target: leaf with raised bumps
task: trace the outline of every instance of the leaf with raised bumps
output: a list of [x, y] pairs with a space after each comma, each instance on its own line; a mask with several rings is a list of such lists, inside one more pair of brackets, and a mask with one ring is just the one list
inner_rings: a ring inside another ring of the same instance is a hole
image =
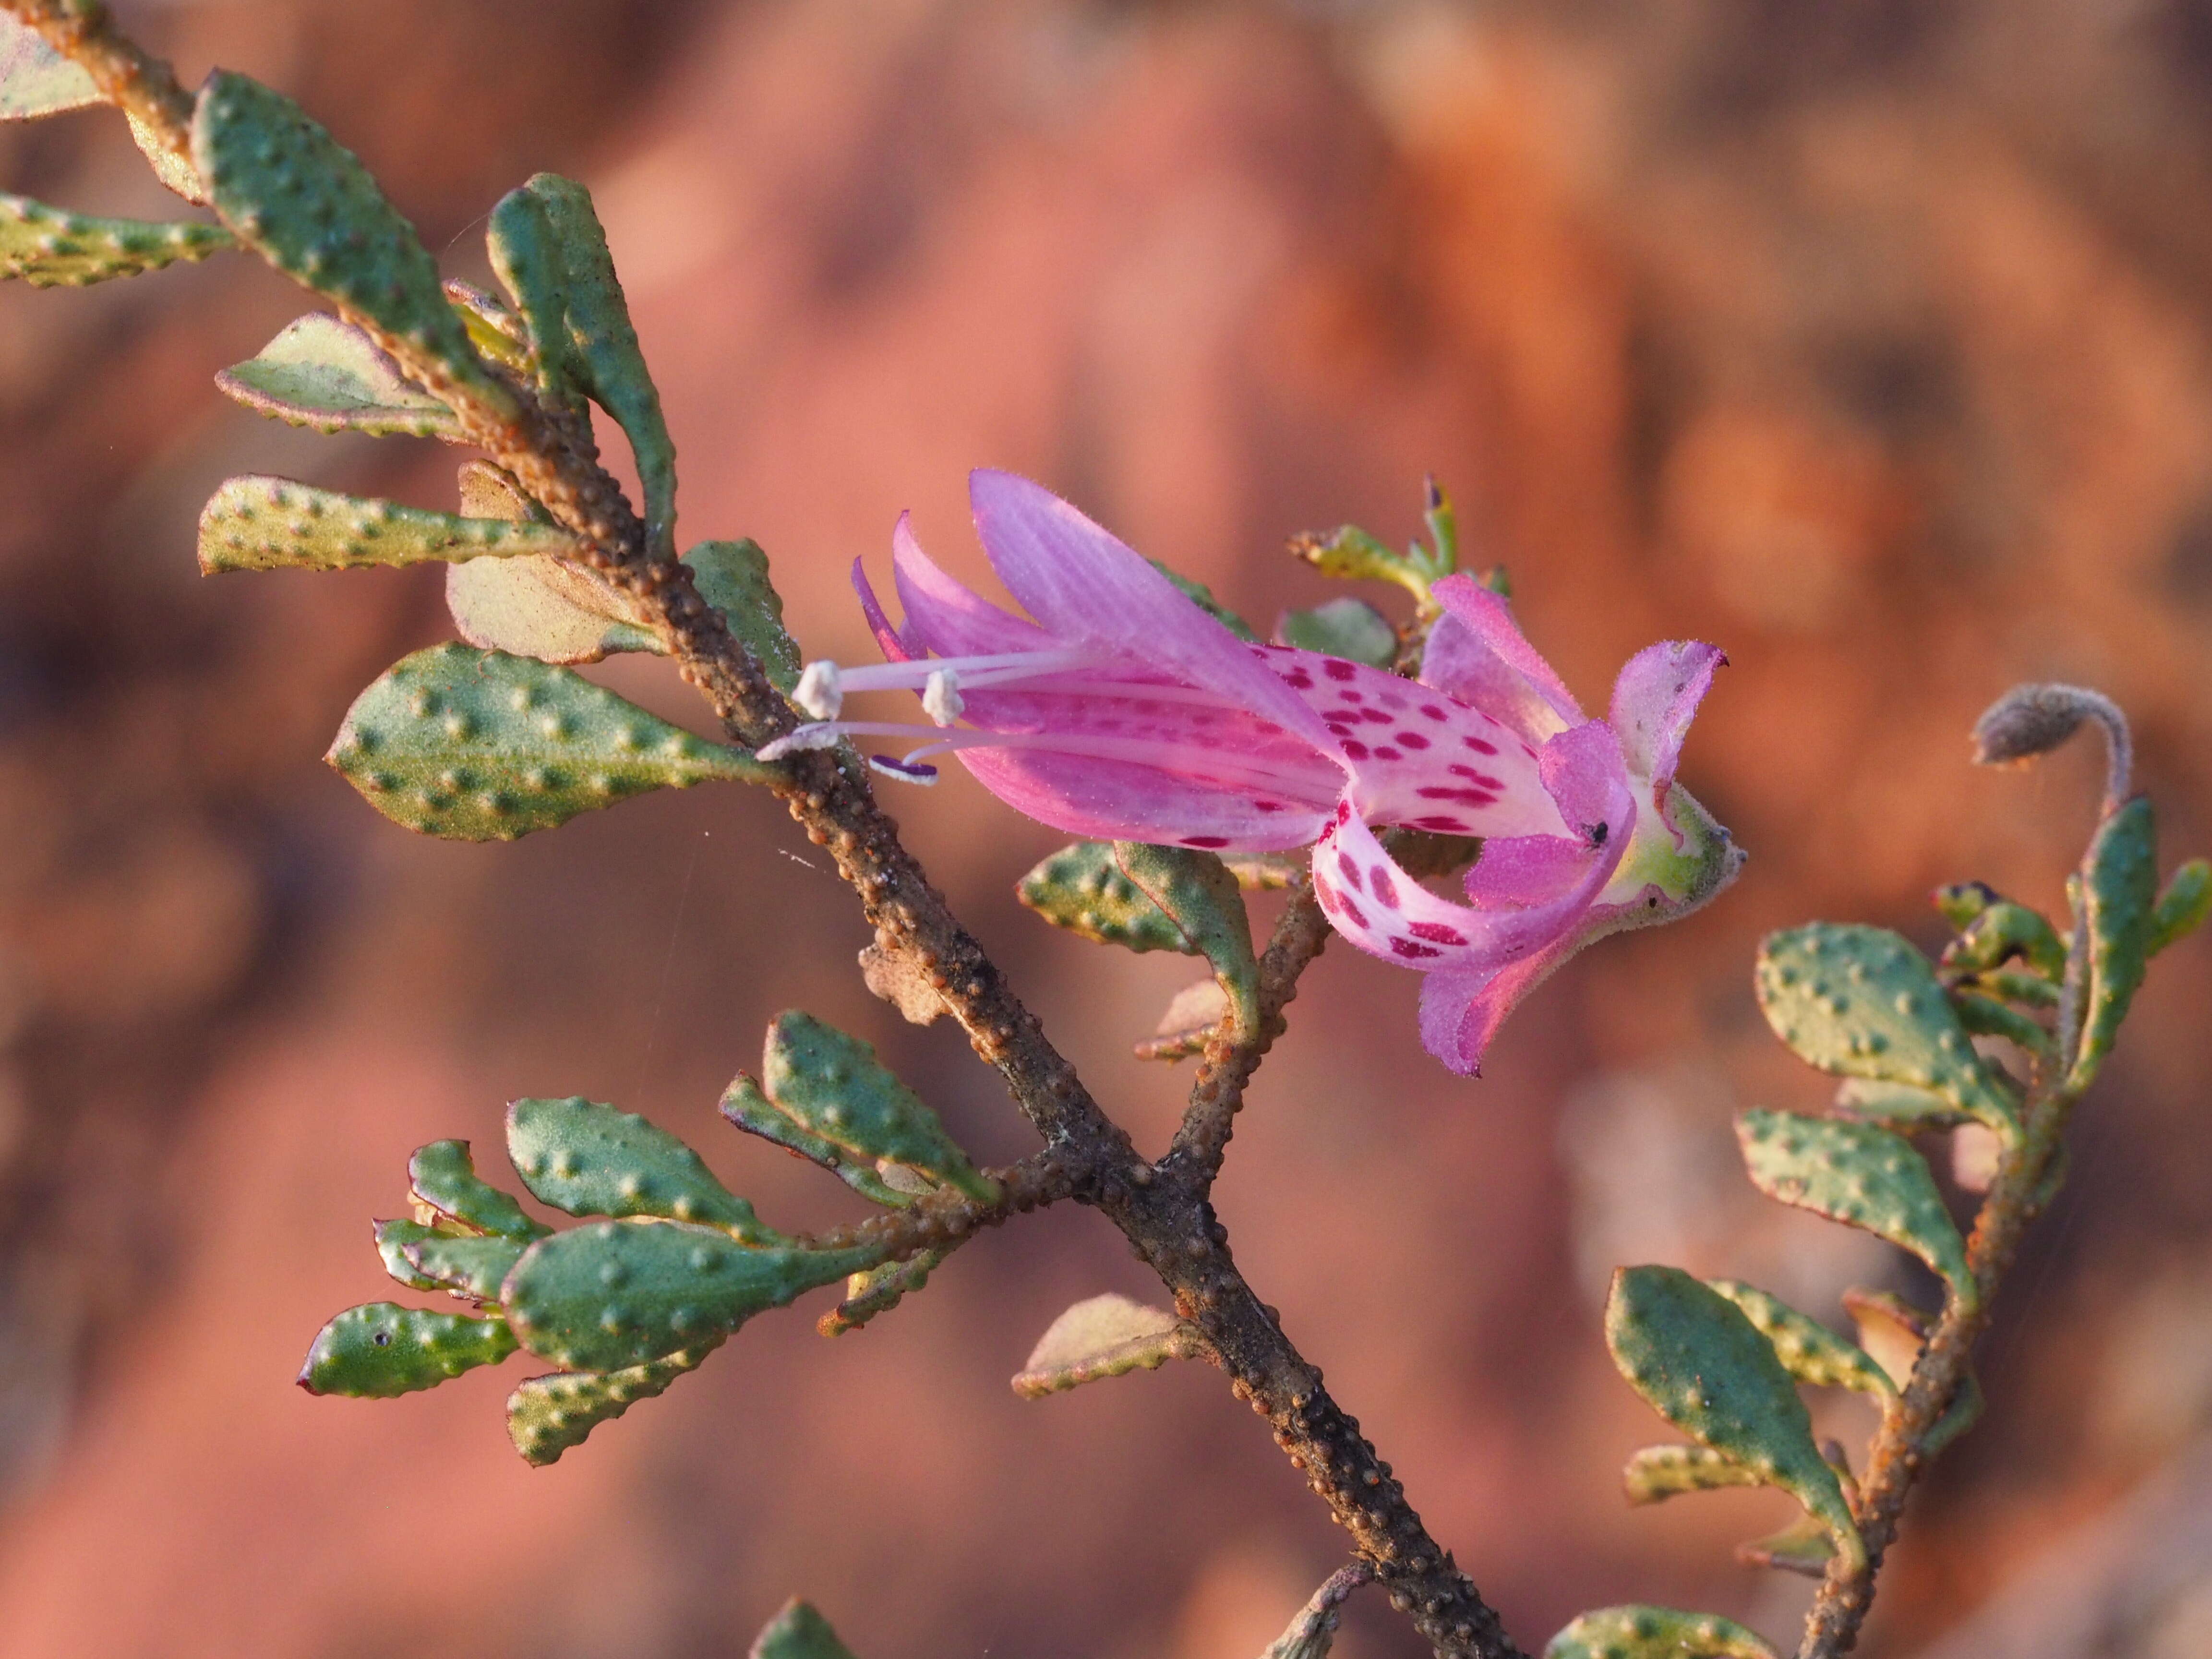
[[636, 1401], [660, 1395], [678, 1377], [696, 1368], [718, 1344], [711, 1341], [645, 1364], [610, 1372], [584, 1371], [556, 1373], [526, 1379], [510, 1394], [506, 1406], [510, 1438], [526, 1461], [538, 1468], [556, 1462], [565, 1451], [582, 1443], [597, 1425], [620, 1417]]
[[1887, 1400], [1894, 1398], [1897, 1391], [1883, 1368], [1854, 1344], [1768, 1292], [1740, 1281], [1717, 1278], [1705, 1282], [1735, 1304], [1769, 1341], [1785, 1370], [1802, 1382], [1816, 1386], [1844, 1388]]
[[1348, 1570], [1330, 1576], [1297, 1613], [1283, 1633], [1260, 1656], [1260, 1659], [1329, 1659], [1340, 1620], [1339, 1609], [1354, 1590], [1370, 1579], [1364, 1568], [1357, 1572]]
[[1194, 1332], [1170, 1311], [1142, 1304], [1110, 1291], [1078, 1303], [1063, 1311], [1041, 1336], [1021, 1371], [1010, 1380], [1013, 1391], [1025, 1399], [1038, 1399], [1097, 1380], [1159, 1367], [1171, 1358], [1193, 1357], [1199, 1350]]
[[1990, 996], [1970, 989], [1956, 988], [1950, 993], [1953, 1006], [1963, 1028], [1972, 1034], [2004, 1038], [2029, 1054], [2045, 1055], [2053, 1048], [2050, 1033], [2033, 1018]]
[[915, 1195], [888, 1184], [878, 1171], [873, 1160], [814, 1132], [773, 1103], [750, 1075], [740, 1073], [726, 1089], [719, 1106], [723, 1117], [735, 1127], [768, 1140], [836, 1174], [848, 1185], [874, 1202], [891, 1207], [904, 1207]]
[[994, 1201], [1000, 1192], [952, 1139], [933, 1109], [878, 1060], [872, 1045], [794, 1009], [778, 1016], [769, 1027], [763, 1050], [762, 1080], [765, 1096], [785, 1117], [862, 1162], [903, 1164], [982, 1202]]
[[369, 1397], [390, 1397], [433, 1387], [475, 1367], [499, 1362], [514, 1351], [516, 1340], [503, 1322], [410, 1310], [391, 1303], [374, 1303], [348, 1310], [334, 1318], [317, 1334], [297, 1381], [310, 1394]]
[[2157, 903], [2155, 817], [2148, 798], [2137, 796], [2106, 816], [2094, 836], [2082, 866], [2076, 925], [2087, 933], [2087, 982], [2081, 989], [2081, 1041], [2066, 1081], [2076, 1091], [2087, 1086], [2109, 1053], [2144, 974], [2154, 928]]
[[430, 1285], [482, 1303], [497, 1302], [501, 1282], [526, 1247], [522, 1239], [495, 1236], [453, 1237], [434, 1233], [401, 1246], [400, 1254]]
[[1965, 972], [1976, 973], [1993, 969], [2016, 957], [2033, 971], [2051, 979], [2064, 972], [2067, 946], [2049, 921], [2039, 913], [2016, 902], [1997, 898], [1985, 904], [1960, 931], [1960, 934], [1942, 953], [1942, 965]]
[[1734, 1553], [1737, 1560], [1744, 1565], [1783, 1571], [1816, 1579], [1824, 1577], [1835, 1553], [1834, 1540], [1826, 1529], [1810, 1517], [1801, 1516], [1789, 1525], [1767, 1536], [1738, 1545]]
[[807, 1602], [794, 1596], [760, 1632], [750, 1651], [749, 1659], [854, 1659], [822, 1614]]
[[687, 787], [709, 781], [763, 781], [769, 771], [744, 751], [706, 742], [565, 669], [520, 657], [447, 643], [410, 654], [363, 691], [351, 708], [326, 758], [386, 817], [427, 835], [460, 841], [510, 840], [658, 787]]
[[1016, 889], [1020, 902], [1050, 922], [1098, 942], [1115, 944], [1138, 952], [1162, 950], [1198, 954], [1181, 928], [1119, 867], [1112, 843], [1079, 841], [1047, 857], [1023, 878]]
[[1929, 962], [1899, 935], [1872, 927], [1815, 923], [1769, 935], [1761, 946], [1755, 982], [1762, 1010], [1778, 1037], [1808, 1063], [1832, 1074], [1930, 1089], [1949, 1099], [1958, 1109], [2011, 1138], [2018, 1129], [2011, 1103], [1983, 1067]]
[[873, 1319], [892, 1310], [907, 1296], [925, 1287], [932, 1273], [945, 1261], [948, 1249], [931, 1248], [903, 1261], [887, 1263], [849, 1277], [842, 1301], [817, 1322], [817, 1331], [825, 1337], [834, 1337], [863, 1327]]
[[101, 217], [68, 211], [23, 197], [0, 192], [0, 278], [19, 278], [35, 287], [82, 286], [157, 270], [180, 261], [198, 261], [235, 244], [230, 234], [220, 226], [189, 222], [161, 222]]
[[696, 1152], [643, 1117], [579, 1097], [518, 1099], [508, 1107], [507, 1134], [509, 1157], [533, 1196], [571, 1215], [659, 1218], [720, 1227], [750, 1243], [781, 1243], [782, 1236], [760, 1224], [750, 1202], [729, 1192], [710, 1171]]
[[495, 269], [527, 321], [544, 380], [550, 392], [586, 395], [612, 416], [628, 437], [640, 471], [650, 546], [662, 558], [674, 556], [675, 454], [657, 392], [645, 362], [605, 235], [587, 191], [580, 184], [543, 172], [501, 200], [490, 216], [488, 237]]
[[1692, 1492], [1765, 1484], [1761, 1474], [1725, 1454], [1701, 1445], [1659, 1445], [1644, 1448], [1632, 1454], [1623, 1471], [1624, 1491], [1631, 1505], [1646, 1505]]
[[[449, 611], [463, 639], [479, 647], [562, 665], [595, 662], [615, 652], [666, 653], [640, 602], [587, 566], [551, 556], [468, 559], [447, 565], [446, 595]], [[550, 526], [550, 518], [502, 469], [480, 459], [465, 463], [459, 472], [462, 513], [471, 518]]]
[[556, 526], [470, 518], [333, 492], [281, 477], [248, 475], [225, 481], [203, 509], [198, 529], [198, 561], [204, 574], [296, 568], [326, 570], [408, 565], [428, 562], [572, 554], [581, 550], [577, 539]]
[[431, 1212], [472, 1231], [528, 1241], [548, 1235], [551, 1229], [528, 1215], [514, 1196], [483, 1181], [475, 1170], [468, 1141], [445, 1139], [417, 1148], [409, 1163], [410, 1189], [416, 1201]]
[[319, 312], [300, 318], [286, 326], [254, 357], [218, 373], [215, 383], [227, 396], [266, 416], [326, 433], [350, 430], [377, 435], [414, 435], [459, 440], [459, 424], [450, 408], [416, 388], [362, 329]]
[[753, 653], [772, 685], [787, 695], [796, 687], [801, 670], [801, 653], [783, 624], [783, 604], [770, 580], [767, 556], [757, 543], [748, 538], [734, 541], [707, 541], [685, 551], [682, 561], [691, 568], [701, 597], [723, 612], [732, 634]]
[[502, 422], [514, 418], [516, 399], [477, 357], [461, 319], [447, 300], [435, 263], [360, 161], [289, 99], [242, 75], [218, 70], [210, 76], [198, 98], [192, 133], [193, 161], [222, 222], [287, 276], [336, 301], [349, 319], [362, 325], [415, 380], [463, 415]]
[[1396, 631], [1381, 613], [1364, 600], [1347, 596], [1331, 600], [1314, 609], [1284, 611], [1276, 626], [1276, 643], [1386, 669], [1395, 660], [1399, 643]]
[[2178, 868], [2160, 896], [2154, 910], [2148, 953], [2154, 956], [2197, 930], [2212, 913], [2212, 863], [2200, 858], [2187, 861]]
[[1737, 1136], [1753, 1184], [1772, 1198], [1875, 1234], [1917, 1255], [1948, 1283], [1963, 1304], [1974, 1306], [1979, 1296], [1961, 1238], [1925, 1162], [1904, 1137], [1875, 1125], [1752, 1109], [1738, 1116]]
[[800, 1295], [878, 1263], [884, 1255], [878, 1246], [824, 1250], [747, 1246], [721, 1230], [671, 1220], [601, 1221], [556, 1234], [531, 1246], [507, 1276], [500, 1297], [514, 1332], [526, 1347], [564, 1367], [605, 1370], [623, 1370], [727, 1335], [756, 1314], [787, 1304]]
[[1767, 1340], [1734, 1303], [1676, 1267], [1647, 1266], [1618, 1270], [1606, 1310], [1606, 1336], [1615, 1363], [1632, 1385], [1662, 1416], [1701, 1444], [1747, 1467], [1765, 1483], [1785, 1490], [1836, 1536], [1839, 1548], [1862, 1562], [1865, 1553], [1835, 1472], [1821, 1456], [1813, 1439], [1810, 1419], [1790, 1375]]
[[438, 1282], [426, 1276], [405, 1255], [406, 1247], [439, 1235], [437, 1228], [412, 1219], [379, 1220], [374, 1224], [373, 1237], [386, 1273], [397, 1282], [410, 1289], [430, 1291], [441, 1288]]
[[1553, 1638], [1545, 1649], [1543, 1659], [1778, 1659], [1774, 1649], [1753, 1632], [1719, 1615], [1684, 1612], [1644, 1605], [1629, 1605], [1596, 1610], [1583, 1614]]
[[1122, 874], [1145, 894], [1186, 939], [1185, 950], [1206, 957], [1229, 1000], [1238, 1034], [1249, 1036], [1258, 1026], [1258, 970], [1246, 908], [1237, 879], [1215, 854], [1194, 849], [1126, 842], [1114, 843], [1115, 860]]
[[102, 95], [88, 71], [55, 49], [34, 30], [4, 10], [0, 10], [0, 120], [29, 119], [102, 103]]
[[1910, 1085], [1847, 1078], [1838, 1089], [1834, 1103], [1838, 1115], [1855, 1121], [1900, 1126], [1908, 1133], [1943, 1129], [1973, 1121], [1960, 1111], [1951, 1101], [1932, 1091]]

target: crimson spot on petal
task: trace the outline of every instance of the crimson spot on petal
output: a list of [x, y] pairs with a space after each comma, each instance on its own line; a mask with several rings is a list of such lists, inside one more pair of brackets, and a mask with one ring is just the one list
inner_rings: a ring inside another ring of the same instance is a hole
[[1349, 681], [1356, 676], [1357, 669], [1353, 664], [1346, 660], [1332, 658], [1326, 659], [1323, 665], [1325, 672], [1329, 678], [1340, 682]]
[[1417, 921], [1411, 924], [1411, 931], [1419, 937], [1441, 945], [1464, 945], [1467, 942], [1463, 935], [1445, 924], [1430, 921]]
[[1360, 869], [1349, 853], [1340, 850], [1338, 856], [1338, 866], [1346, 883], [1356, 891], [1361, 890], [1362, 884]]
[[1385, 745], [1376, 747], [1372, 752], [1374, 759], [1387, 762], [1395, 762], [1402, 758], [1401, 751], [1393, 747]]
[[1397, 743], [1407, 748], [1417, 750], [1425, 750], [1430, 747], [1430, 738], [1418, 732], [1407, 730], [1397, 732], [1395, 737]]
[[1194, 848], [1205, 849], [1212, 849], [1226, 847], [1229, 843], [1228, 838], [1220, 836], [1194, 836], [1183, 838], [1182, 844]]
[[1392, 951], [1402, 958], [1415, 959], [1435, 957], [1441, 954], [1436, 948], [1401, 938], [1393, 937], [1389, 941]]
[[[1463, 736], [1462, 740], [1463, 745], [1477, 753], [1487, 756], [1494, 756], [1498, 752], [1496, 745], [1482, 738], [1473, 736]], [[1534, 751], [1529, 750], [1532, 757]]]
[[1368, 926], [1366, 919], [1362, 912], [1349, 898], [1340, 896], [1339, 905], [1341, 913], [1352, 927], [1364, 928]]
[[1365, 744], [1357, 741], [1348, 740], [1343, 743], [1343, 751], [1346, 757], [1357, 762], [1368, 758], [1369, 751]]
[[[1370, 880], [1372, 892], [1376, 900], [1386, 907], [1394, 910], [1400, 908], [1400, 901], [1395, 887], [1395, 884], [1387, 868], [1377, 866], [1370, 872]], [[1415, 931], [1419, 931], [1418, 925]]]

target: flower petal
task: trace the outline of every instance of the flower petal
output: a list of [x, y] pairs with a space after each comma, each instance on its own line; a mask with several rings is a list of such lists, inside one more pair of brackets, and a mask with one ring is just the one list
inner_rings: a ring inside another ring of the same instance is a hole
[[982, 469], [970, 474], [971, 504], [976, 528], [995, 570], [1014, 597], [1061, 645], [1096, 643], [1168, 672], [1191, 685], [1205, 688], [1300, 737], [1327, 755], [1336, 753], [1336, 743], [1323, 723], [1245, 644], [1183, 595], [1134, 550], [1043, 487], [1010, 473]]
[[1419, 1003], [1419, 1024], [1424, 1048], [1449, 1069], [1462, 1075], [1478, 1076], [1487, 1045], [1513, 1006], [1574, 952], [1572, 936], [1564, 934], [1540, 951], [1495, 973], [1436, 973], [1424, 980]]
[[902, 513], [893, 532], [894, 580], [906, 616], [902, 635], [912, 654], [931, 653], [952, 658], [1053, 648], [1058, 642], [1047, 630], [991, 604], [947, 574], [927, 556], [911, 532], [910, 515]]
[[1583, 722], [1581, 708], [1551, 667], [1522, 635], [1504, 599], [1463, 574], [1452, 575], [1436, 584], [1431, 592], [1445, 613], [1432, 628], [1425, 650], [1422, 682], [1504, 719], [1528, 740], [1541, 743], [1565, 727]]
[[1698, 641], [1668, 641], [1648, 647], [1629, 660], [1615, 680], [1609, 720], [1619, 733], [1631, 772], [1652, 780], [1655, 799], [1662, 802], [1673, 781], [1683, 738], [1717, 668], [1728, 660], [1717, 647]]
[[1282, 794], [1230, 789], [1214, 780], [1189, 777], [1137, 763], [1030, 750], [975, 748], [958, 750], [958, 758], [984, 787], [1019, 812], [1071, 834], [1091, 839], [1139, 841], [1226, 851], [1271, 851], [1306, 845], [1326, 824], [1328, 809]]

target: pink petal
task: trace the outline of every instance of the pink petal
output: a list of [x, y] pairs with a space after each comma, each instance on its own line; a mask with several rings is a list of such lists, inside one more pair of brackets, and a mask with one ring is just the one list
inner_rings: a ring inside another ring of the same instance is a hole
[[1546, 744], [1540, 757], [1543, 780], [1569, 830], [1579, 836], [1596, 838], [1602, 825], [1607, 834], [1626, 833], [1634, 817], [1631, 808], [1628, 823], [1616, 823], [1622, 801], [1627, 799], [1628, 778], [1621, 742], [1610, 726], [1603, 721], [1588, 721], [1554, 735]]
[[1653, 781], [1655, 798], [1662, 800], [1674, 778], [1680, 750], [1690, 724], [1718, 668], [1728, 660], [1717, 647], [1698, 641], [1670, 641], [1650, 646], [1630, 659], [1617, 678], [1611, 702], [1610, 722], [1620, 734], [1630, 770]]
[[1584, 840], [1547, 835], [1486, 839], [1476, 864], [1468, 870], [1464, 884], [1469, 902], [1480, 909], [1523, 908], [1556, 899], [1574, 887], [1601, 851]]
[[1513, 1006], [1574, 952], [1573, 935], [1563, 934], [1542, 951], [1493, 974], [1440, 973], [1429, 975], [1423, 984], [1419, 1008], [1419, 1027], [1425, 1048], [1460, 1075], [1478, 1076], [1487, 1045]]
[[1047, 631], [991, 604], [945, 573], [927, 556], [911, 532], [908, 514], [902, 514], [893, 532], [894, 578], [906, 618], [902, 635], [913, 653], [956, 657], [1048, 649], [1058, 643]]
[[997, 574], [1018, 602], [1063, 645], [1092, 643], [1117, 651], [1136, 662], [1156, 665], [1192, 685], [1207, 689], [1334, 755], [1337, 745], [1321, 720], [1237, 638], [1182, 594], [1141, 556], [1073, 507], [1032, 482], [1006, 472], [981, 469], [970, 475], [971, 505], [977, 530]]
[[889, 619], [866, 574], [863, 560], [856, 556], [851, 568], [851, 580], [860, 601], [866, 619], [882, 652], [888, 660], [903, 662], [927, 653], [923, 647], [909, 642]]
[[1499, 717], [1531, 741], [1542, 742], [1563, 728], [1583, 721], [1579, 705], [1544, 659], [1525, 641], [1504, 599], [1463, 575], [1452, 575], [1436, 584], [1431, 592], [1445, 612], [1432, 629], [1425, 650], [1422, 682]]
[[1091, 839], [1139, 841], [1227, 851], [1269, 851], [1302, 846], [1313, 840], [1326, 823], [1328, 809], [1280, 795], [1227, 789], [1217, 781], [1188, 777], [1139, 763], [1036, 750], [978, 748], [958, 750], [958, 757], [983, 787], [1019, 812], [1068, 833]]

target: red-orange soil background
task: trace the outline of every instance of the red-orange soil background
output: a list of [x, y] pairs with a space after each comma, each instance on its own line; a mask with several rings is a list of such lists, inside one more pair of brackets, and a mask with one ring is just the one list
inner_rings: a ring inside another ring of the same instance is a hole
[[[2095, 683], [2131, 710], [2172, 860], [2212, 843], [2212, 14], [2199, 0], [1500, 4], [1113, 4], [1080, 0], [145, 3], [119, 9], [191, 80], [220, 62], [295, 94], [370, 162], [454, 273], [482, 276], [481, 216], [541, 167], [586, 180], [610, 228], [680, 451], [684, 535], [759, 538], [810, 654], [871, 655], [844, 574], [907, 507], [941, 559], [980, 575], [962, 495], [970, 465], [1024, 470], [1260, 620], [1324, 595], [1284, 538], [1347, 520], [1407, 538], [1430, 470], [1455, 491], [1475, 559], [1510, 567], [1527, 630], [1592, 704], [1626, 653], [1659, 636], [1711, 638], [1732, 658], [1690, 738], [1683, 776], [1753, 854], [1739, 886], [1694, 921], [1588, 953], [1510, 1022], [1480, 1083], [1451, 1079], [1417, 1048], [1413, 976], [1339, 948], [1316, 968], [1243, 1116], [1218, 1199], [1241, 1262], [1405, 1479], [1413, 1500], [1532, 1649], [1578, 1607], [1640, 1598], [1723, 1611], [1789, 1636], [1809, 1587], [1735, 1565], [1730, 1547], [1787, 1518], [1771, 1493], [1624, 1506], [1620, 1462], [1665, 1430], [1611, 1370], [1598, 1326], [1609, 1266], [1657, 1259], [1754, 1279], [1832, 1319], [1847, 1283], [1912, 1284], [1881, 1249], [1753, 1200], [1735, 1170], [1730, 1113], [1826, 1096], [1765, 1033], [1748, 988], [1760, 933], [1816, 915], [1875, 921], [1937, 943], [1927, 889], [1971, 874], [2051, 904], [2090, 819], [2094, 755], [2002, 775], [1968, 767], [1965, 731], [1991, 696], [2024, 677]], [[272, 273], [229, 259], [91, 290], [0, 294], [0, 1656], [733, 1659], [787, 1594], [816, 1599], [866, 1659], [1249, 1659], [1341, 1555], [1321, 1509], [1215, 1371], [1194, 1364], [1025, 1405], [1005, 1384], [1060, 1306], [1145, 1277], [1097, 1217], [1070, 1206], [984, 1237], [878, 1326], [825, 1343], [805, 1310], [760, 1320], [706, 1368], [545, 1472], [520, 1463], [499, 1414], [521, 1363], [393, 1403], [310, 1400], [291, 1379], [323, 1317], [384, 1293], [368, 1223], [401, 1211], [408, 1151], [459, 1133], [493, 1157], [506, 1098], [577, 1092], [651, 1114], [791, 1225], [854, 1214], [837, 1183], [720, 1125], [713, 1104], [777, 1010], [799, 1005], [874, 1039], [981, 1157], [1018, 1158], [1034, 1139], [954, 1030], [904, 1027], [851, 967], [866, 932], [823, 860], [767, 799], [727, 788], [647, 799], [507, 848], [431, 844], [384, 823], [318, 760], [354, 694], [400, 654], [448, 635], [437, 573], [198, 577], [195, 514], [222, 477], [259, 471], [444, 506], [455, 457], [426, 442], [315, 440], [225, 404], [209, 381], [307, 307]], [[2188, 1657], [2212, 1650], [2212, 1162], [2205, 1021], [2212, 945], [2164, 959], [2081, 1127], [2071, 1187], [2023, 1261], [1985, 1352], [1990, 1414], [1915, 1503], [1865, 1652]], [[1183, 1079], [1128, 1056], [1190, 965], [1085, 945], [1020, 911], [1012, 882], [1055, 842], [957, 775], [890, 801], [936, 877], [1141, 1143], [1164, 1143]], [[111, 113], [0, 131], [0, 186], [96, 211], [167, 213]], [[1372, 1595], [1354, 1603], [1340, 1653], [1376, 1659], [1421, 1649]], [[672, 716], [698, 718], [665, 665], [634, 659], [595, 673]], [[1861, 1438], [1856, 1406], [1822, 1404], [1823, 1425]]]

